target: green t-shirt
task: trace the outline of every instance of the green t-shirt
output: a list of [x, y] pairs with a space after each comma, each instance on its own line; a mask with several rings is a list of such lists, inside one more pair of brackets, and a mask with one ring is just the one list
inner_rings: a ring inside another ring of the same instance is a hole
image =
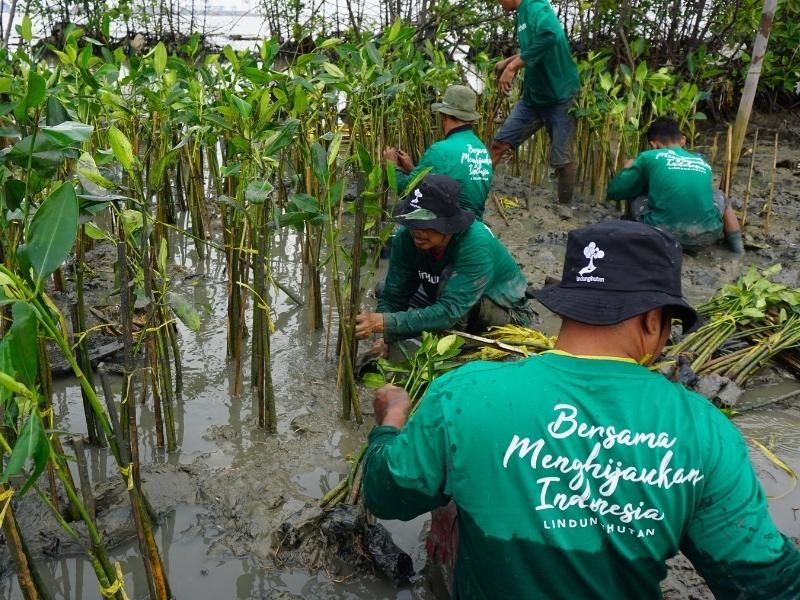
[[422, 156], [419, 163], [409, 175], [398, 173], [397, 180], [401, 191], [421, 170], [431, 167], [431, 172], [450, 176], [461, 184], [459, 196], [459, 206], [475, 213], [478, 220], [482, 220], [485, 209], [485, 203], [490, 189], [493, 172], [490, 156], [484, 144], [475, 134], [469, 124], [453, 130], [443, 139], [431, 145]]
[[[384, 338], [389, 341], [416, 336], [425, 331], [438, 331], [452, 327], [461, 320], [485, 295], [498, 305], [509, 309], [517, 322], [523, 325], [529, 323], [530, 313], [529, 302], [524, 298], [528, 283], [513, 258], [502, 244], [483, 223], [475, 221], [463, 232], [454, 234], [443, 255], [438, 259], [430, 252], [417, 249], [408, 229], [402, 227], [393, 238], [389, 265], [384, 288], [376, 309], [380, 313], [384, 313]], [[429, 298], [437, 298], [436, 302], [424, 308], [409, 309], [409, 301], [421, 284]], [[437, 293], [446, 267], [450, 272], [442, 291]]]
[[666, 575], [665, 560], [681, 550], [690, 559], [718, 598], [797, 599], [800, 595], [800, 552], [776, 528], [768, 513], [766, 499], [749, 460], [747, 446], [735, 426], [706, 399], [633, 362], [547, 353], [514, 363], [471, 363], [436, 380], [403, 430], [382, 426], [371, 431], [364, 469], [364, 490], [367, 507], [379, 518], [409, 519], [453, 500], [458, 507], [459, 547], [455, 578], [455, 598], [637, 598], [661, 598], [659, 583]]
[[576, 95], [580, 87], [580, 82], [576, 66], [571, 54], [569, 43], [563, 27], [548, 0], [523, 0], [517, 11], [517, 35], [521, 58], [525, 63], [525, 76], [523, 88], [523, 102], [530, 107], [550, 106], [567, 102]]
[[703, 158], [680, 147], [650, 150], [640, 153], [631, 166], [621, 172], [608, 183], [607, 196], [609, 200], [630, 200], [642, 195], [647, 195], [650, 211], [643, 216], [642, 222], [670, 231], [684, 244], [691, 244], [693, 238], [722, 235], [722, 218], [714, 202], [712, 168]]

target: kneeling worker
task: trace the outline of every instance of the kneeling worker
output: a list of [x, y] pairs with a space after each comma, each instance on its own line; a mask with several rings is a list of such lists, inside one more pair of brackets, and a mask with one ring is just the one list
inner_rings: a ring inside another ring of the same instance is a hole
[[681, 551], [690, 559], [717, 598], [800, 599], [800, 552], [771, 520], [766, 499], [749, 459], [747, 444], [734, 424], [705, 398], [648, 369], [647, 364], [660, 355], [676, 318], [690, 329], [698, 316], [681, 295], [681, 249], [669, 233], [638, 223], [612, 220], [569, 233], [561, 284], [540, 290], [535, 297], [563, 319], [555, 349], [514, 363], [471, 362], [432, 381], [416, 412], [409, 417], [409, 399], [403, 389], [388, 385], [377, 392], [375, 402], [376, 428], [371, 431], [363, 465], [363, 488], [367, 508], [379, 518], [407, 520], [453, 501], [458, 509], [458, 551], [453, 598], [477, 599], [653, 599], [662, 597], [659, 583], [667, 574], [665, 560]]
[[514, 259], [483, 223], [477, 222], [473, 213], [458, 207], [459, 184], [453, 178], [438, 174], [429, 174], [419, 184], [395, 209], [395, 220], [403, 226], [393, 238], [390, 262], [384, 288], [375, 313], [363, 313], [357, 316], [356, 337], [362, 339], [374, 333], [382, 333], [386, 342], [417, 336], [424, 331], [437, 331], [455, 327], [470, 332], [483, 332], [489, 325], [516, 324], [528, 326], [536, 312], [525, 295], [527, 283]]
[[397, 182], [400, 190], [404, 190], [409, 182], [423, 169], [430, 168], [431, 172], [450, 176], [460, 184], [459, 203], [462, 208], [474, 212], [478, 220], [483, 220], [486, 200], [491, 186], [493, 171], [491, 158], [483, 142], [476, 135], [471, 125], [481, 117], [476, 111], [477, 96], [469, 87], [462, 85], [453, 85], [447, 88], [442, 101], [431, 104], [431, 111], [441, 114], [441, 124], [444, 137], [430, 146], [421, 157], [419, 164], [415, 166], [407, 153], [393, 147], [387, 148], [382, 155], [385, 161], [391, 160], [397, 164], [400, 171], [397, 175]]
[[723, 194], [713, 189], [712, 168], [703, 158], [684, 149], [686, 140], [674, 119], [662, 117], [655, 120], [648, 131], [649, 150], [643, 152], [634, 160], [628, 162], [625, 169], [610, 181], [607, 190], [608, 200], [629, 200], [628, 214], [630, 218], [668, 231], [676, 237], [685, 250], [694, 250], [714, 243], [724, 235], [731, 251], [738, 254], [744, 253], [742, 236], [736, 215]]

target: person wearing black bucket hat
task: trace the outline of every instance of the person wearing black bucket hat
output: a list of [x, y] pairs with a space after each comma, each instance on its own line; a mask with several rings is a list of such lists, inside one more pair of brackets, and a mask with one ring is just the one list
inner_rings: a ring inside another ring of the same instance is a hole
[[375, 393], [376, 427], [370, 434], [363, 465], [363, 488], [367, 508], [380, 519], [409, 519], [453, 501], [458, 508], [458, 551], [453, 596], [457, 598], [662, 598], [660, 582], [667, 574], [665, 560], [683, 551], [717, 598], [800, 599], [800, 551], [771, 521], [765, 495], [749, 459], [747, 444], [731, 421], [706, 399], [646, 367], [661, 352], [674, 319], [691, 328], [698, 316], [682, 296], [680, 282], [681, 254], [676, 241], [665, 232], [639, 223], [611, 221], [576, 230], [569, 235], [562, 282], [539, 292], [540, 300], [563, 318], [555, 349], [516, 363], [471, 362], [434, 380], [411, 418], [407, 393], [391, 385]]
[[393, 147], [386, 148], [383, 154], [384, 161], [393, 161], [398, 165], [397, 182], [399, 189], [403, 190], [423, 170], [428, 169], [432, 172], [447, 175], [458, 181], [461, 186], [459, 193], [459, 203], [461, 207], [474, 213], [478, 220], [482, 220], [493, 174], [490, 156], [484, 144], [473, 131], [472, 124], [481, 118], [476, 110], [477, 96], [469, 87], [462, 85], [452, 85], [447, 88], [442, 101], [431, 104], [431, 110], [441, 115], [441, 124], [444, 137], [430, 146], [423, 154], [418, 164], [414, 165], [407, 153]]
[[622, 221], [610, 221], [569, 232], [562, 279], [559, 284], [547, 287], [533, 294], [536, 299], [559, 316], [590, 325], [612, 325], [654, 309], [668, 307], [671, 313], [682, 321], [683, 329], [689, 331], [697, 321], [697, 314], [681, 294], [681, 273], [682, 251], [675, 239], [664, 231], [639, 223]]
[[476, 220], [473, 213], [460, 207], [458, 203], [459, 183], [447, 176], [429, 173], [398, 205], [394, 213], [396, 222], [403, 226], [394, 236], [386, 282], [375, 313], [364, 312], [357, 317], [356, 336], [361, 339], [380, 332], [387, 342], [416, 336], [425, 331], [436, 331], [454, 327], [474, 333], [483, 332], [488, 326], [514, 323], [523, 325], [530, 324], [534, 314], [531, 303], [525, 296], [527, 283], [518, 266], [506, 249], [483, 224]]

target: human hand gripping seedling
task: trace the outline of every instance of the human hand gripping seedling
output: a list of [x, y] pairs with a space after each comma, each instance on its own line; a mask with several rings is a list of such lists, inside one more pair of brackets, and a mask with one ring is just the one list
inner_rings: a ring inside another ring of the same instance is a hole
[[395, 427], [401, 429], [405, 425], [411, 406], [409, 395], [403, 388], [389, 384], [382, 387], [376, 391], [374, 401], [374, 411], [377, 424]]

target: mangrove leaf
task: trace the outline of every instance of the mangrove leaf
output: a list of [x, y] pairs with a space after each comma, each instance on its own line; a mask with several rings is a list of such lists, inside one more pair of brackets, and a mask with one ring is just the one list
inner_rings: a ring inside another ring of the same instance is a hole
[[38, 371], [38, 354], [36, 345], [38, 325], [35, 311], [27, 302], [19, 301], [13, 304], [12, 309], [13, 323], [6, 337], [11, 358], [11, 362], [19, 380], [30, 389], [35, 389]]
[[49, 195], [47, 199], [41, 204], [33, 218], [26, 233], [26, 243], [20, 247], [35, 272], [38, 284], [57, 269], [68, 256], [76, 237], [78, 222], [78, 202], [73, 185], [69, 183], [64, 183]]
[[109, 140], [113, 153], [116, 159], [126, 171], [131, 171], [134, 164], [134, 159], [133, 150], [130, 142], [123, 132], [113, 126], [108, 131]]
[[50, 455], [50, 445], [38, 410], [34, 407], [24, 425], [15, 444], [5, 472], [0, 482], [7, 483], [10, 477], [17, 475], [22, 471], [28, 459], [33, 459], [34, 467], [26, 482], [20, 490], [19, 494], [23, 495], [38, 478], [44, 470]]
[[89, 140], [93, 131], [93, 126], [73, 121], [65, 121], [57, 125], [42, 127], [41, 130], [46, 136], [61, 147], [66, 147]]

